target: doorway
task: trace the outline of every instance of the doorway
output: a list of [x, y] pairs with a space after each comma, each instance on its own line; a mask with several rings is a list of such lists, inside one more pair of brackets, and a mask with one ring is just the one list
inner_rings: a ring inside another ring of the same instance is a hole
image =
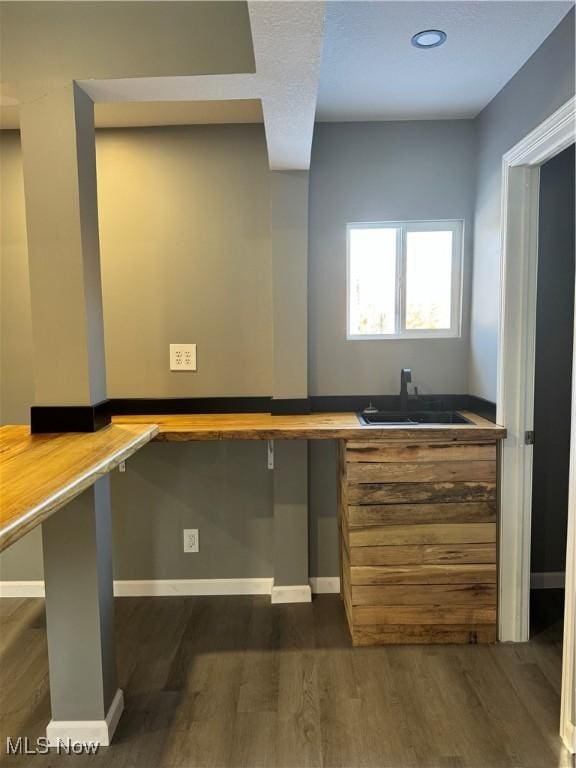
[[573, 144], [541, 166], [539, 203], [534, 394], [534, 435], [532, 487], [530, 637], [544, 632], [557, 637], [561, 643], [564, 606], [565, 569], [567, 537], [570, 455], [575, 269], [575, 149]]
[[[507, 427], [507, 437], [502, 443], [500, 462], [499, 589], [499, 626], [498, 637], [500, 641], [524, 642], [530, 638], [529, 618], [530, 614], [532, 491], [534, 411], [539, 202], [541, 167], [576, 142], [576, 97], [573, 97], [508, 151], [502, 158], [502, 212], [500, 334], [498, 352], [497, 421]], [[576, 358], [573, 349], [570, 358], [572, 362], [572, 395], [568, 508], [560, 732], [564, 743], [571, 752], [576, 752]]]

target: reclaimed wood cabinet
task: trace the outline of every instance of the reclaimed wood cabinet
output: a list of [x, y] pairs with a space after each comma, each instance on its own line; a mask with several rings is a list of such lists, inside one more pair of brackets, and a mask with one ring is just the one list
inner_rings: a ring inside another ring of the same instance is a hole
[[353, 645], [429, 643], [488, 643], [496, 641], [497, 597], [497, 442], [470, 439], [418, 440], [417, 434], [413, 440], [339, 441], [339, 497], [341, 536], [341, 588]]

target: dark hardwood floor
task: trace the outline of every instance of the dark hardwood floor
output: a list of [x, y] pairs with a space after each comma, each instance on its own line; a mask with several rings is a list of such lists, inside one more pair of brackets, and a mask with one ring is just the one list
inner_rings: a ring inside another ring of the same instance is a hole
[[62, 755], [6, 756], [6, 737], [28, 736], [31, 742], [43, 735], [50, 713], [43, 600], [0, 599], [0, 665], [1, 763], [7, 766], [108, 766], [112, 768], [209, 767], [298, 768], [309, 766], [360, 768], [561, 768], [572, 764], [558, 737], [562, 630], [557, 622], [525, 644], [488, 646], [419, 646], [351, 648], [340, 598], [331, 595], [317, 597], [312, 604], [271, 606], [266, 597], [166, 598], [125, 598], [115, 601], [119, 675], [127, 704], [112, 746], [90, 756]]

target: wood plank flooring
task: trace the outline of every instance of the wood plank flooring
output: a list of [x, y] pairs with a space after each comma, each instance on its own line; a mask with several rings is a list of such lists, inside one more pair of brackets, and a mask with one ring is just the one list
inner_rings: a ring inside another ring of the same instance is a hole
[[311, 605], [271, 605], [266, 597], [166, 598], [124, 598], [115, 600], [120, 685], [125, 691], [126, 705], [113, 745], [92, 756], [5, 756], [6, 736], [43, 737], [50, 714], [43, 600], [0, 599], [0, 765], [5, 766], [105, 766], [111, 768], [219, 768], [242, 766], [258, 768], [568, 768], [572, 760], [562, 747], [558, 734], [560, 692], [561, 636], [559, 623], [539, 634], [529, 644], [485, 646], [419, 646], [351, 647], [343, 607], [338, 596], [318, 596]]

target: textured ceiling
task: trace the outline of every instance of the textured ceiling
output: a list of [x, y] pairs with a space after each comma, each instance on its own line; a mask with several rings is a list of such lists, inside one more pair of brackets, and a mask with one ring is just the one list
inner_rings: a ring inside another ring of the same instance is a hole
[[325, 3], [314, 0], [299, 2], [280, 0], [266, 2], [257, 0], [248, 3], [259, 90], [262, 103], [270, 165], [272, 169], [309, 169], [317, 98], [325, 15]]
[[[316, 120], [320, 121], [427, 119], [474, 117], [493, 98], [539, 46], [572, 6], [571, 2], [545, 1], [501, 2], [462, 0], [458, 2], [403, 1], [365, 2], [327, 2], [323, 55]], [[410, 44], [411, 35], [428, 28], [438, 28], [447, 32], [448, 40], [442, 47], [421, 51]]]
[[[96, 103], [95, 113], [97, 126], [124, 126], [240, 122], [264, 122], [271, 169], [308, 169], [314, 120], [336, 121], [462, 118], [474, 117], [497, 93], [533, 53], [572, 6], [573, 2], [528, 0], [522, 2], [461, 0], [457, 2], [374, 0], [305, 0], [253, 0], [247, 4], [251, 35], [255, 72], [193, 75], [158, 72], [152, 76], [87, 79], [77, 81]], [[0, 92], [0, 127], [10, 128], [19, 125], [15, 83], [3, 83]], [[445, 45], [431, 50], [419, 50], [410, 45], [411, 35], [425, 28], [441, 28], [449, 35]], [[165, 3], [169, 13], [174, 3]]]

